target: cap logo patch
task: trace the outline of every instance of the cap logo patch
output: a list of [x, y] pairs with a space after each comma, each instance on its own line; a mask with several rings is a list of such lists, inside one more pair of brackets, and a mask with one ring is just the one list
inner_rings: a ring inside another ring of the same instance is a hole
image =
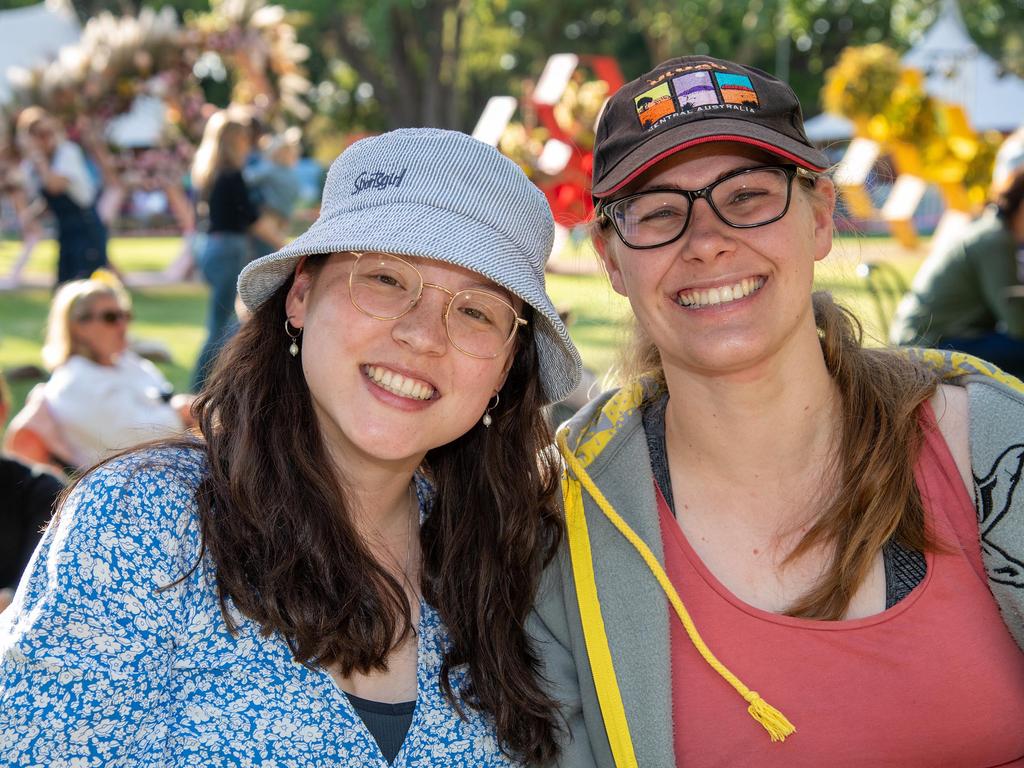
[[715, 72], [715, 78], [719, 84], [724, 102], [731, 104], [740, 104], [754, 107], [759, 106], [759, 102], [749, 77], [742, 75], [722, 73]]
[[711, 80], [711, 74], [705, 71], [682, 75], [672, 81], [676, 91], [681, 109], [686, 112], [694, 108], [705, 105], [718, 105], [722, 103], [719, 99], [714, 85]]
[[638, 116], [643, 127], [648, 127], [663, 117], [676, 113], [676, 108], [668, 84], [663, 83], [642, 93], [634, 99]]
[[649, 130], [685, 115], [705, 111], [734, 110], [752, 112], [761, 106], [750, 77], [745, 75], [711, 70], [708, 66], [678, 68], [670, 79], [654, 85], [633, 99], [642, 129]]

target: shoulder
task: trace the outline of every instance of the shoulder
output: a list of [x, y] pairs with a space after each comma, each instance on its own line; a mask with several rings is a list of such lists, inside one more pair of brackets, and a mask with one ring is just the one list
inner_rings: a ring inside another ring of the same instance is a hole
[[155, 535], [162, 540], [168, 537], [189, 537], [198, 529], [195, 494], [206, 473], [205, 453], [199, 448], [158, 447], [123, 454], [100, 465], [88, 473], [74, 486], [59, 512], [60, 526], [71, 530], [102, 531], [119, 536], [144, 537]]
[[157, 366], [151, 361], [128, 349], [121, 356], [118, 367], [122, 369], [130, 372], [134, 375], [143, 375], [148, 379], [152, 379], [162, 383], [167, 380]]
[[1002, 221], [994, 212], [988, 211], [970, 225], [964, 235], [961, 246], [967, 258], [973, 261], [980, 260], [988, 261], [994, 257], [1000, 257], [1015, 251], [1012, 235]]
[[211, 193], [226, 193], [241, 185], [245, 184], [241, 171], [235, 171], [229, 170], [219, 172], [215, 175], [211, 191]]
[[564, 439], [570, 449], [585, 466], [589, 466], [601, 455], [603, 464], [613, 458], [622, 446], [630, 443], [630, 439], [643, 434], [642, 408], [654, 391], [656, 384], [645, 379], [639, 379], [616, 389], [610, 389], [597, 396], [559, 429], [559, 442]]
[[62, 364], [55, 369], [43, 386], [43, 391], [48, 399], [62, 395], [71, 388], [90, 382], [101, 376], [102, 372], [96, 364], [78, 355], [72, 355]]
[[85, 160], [84, 154], [79, 145], [72, 141], [65, 140], [60, 143], [55, 151], [54, 160], [54, 164], [63, 163], [73, 164], [77, 165], [84, 164]]
[[970, 490], [973, 482], [972, 478], [969, 433], [969, 400], [967, 390], [963, 387], [947, 384], [940, 384], [930, 401], [940, 432], [948, 447], [966, 487]]
[[910, 356], [935, 371], [943, 383], [937, 398], [936, 414], [940, 415], [942, 407], [949, 412], [939, 423], [941, 429], [945, 420], [955, 440], [962, 442], [965, 422], [973, 473], [978, 480], [987, 476], [992, 468], [1008, 455], [1024, 447], [1021, 425], [1024, 421], [1024, 383], [990, 363], [966, 354], [945, 351], [917, 349], [906, 351]]

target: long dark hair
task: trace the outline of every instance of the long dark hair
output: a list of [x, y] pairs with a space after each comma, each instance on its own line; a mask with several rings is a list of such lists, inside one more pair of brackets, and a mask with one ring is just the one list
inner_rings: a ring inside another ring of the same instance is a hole
[[[283, 324], [288, 282], [257, 310], [223, 351], [195, 407], [209, 460], [209, 473], [197, 493], [204, 547], [215, 564], [222, 611], [231, 628], [227, 598], [266, 632], [278, 632], [286, 639], [296, 660], [311, 666], [337, 665], [343, 674], [385, 669], [388, 653], [412, 631], [410, 606], [402, 585], [373, 556], [353, 525], [345, 489], [332, 470], [299, 361], [287, 355]], [[490, 429], [478, 424], [458, 440], [428, 452], [424, 469], [436, 487], [435, 503], [420, 532], [423, 594], [445, 623], [452, 643], [444, 658], [440, 686], [459, 712], [463, 703], [492, 715], [502, 747], [511, 755], [532, 762], [547, 762], [556, 755], [557, 705], [543, 690], [535, 673], [538, 663], [523, 630], [542, 570], [560, 544], [561, 527], [554, 500], [558, 474], [545, 448], [552, 439], [542, 413], [537, 356], [529, 324], [522, 334]], [[467, 690], [453, 691], [448, 672], [467, 664], [471, 681]], [[323, 264], [323, 257], [312, 259], [312, 270]]]

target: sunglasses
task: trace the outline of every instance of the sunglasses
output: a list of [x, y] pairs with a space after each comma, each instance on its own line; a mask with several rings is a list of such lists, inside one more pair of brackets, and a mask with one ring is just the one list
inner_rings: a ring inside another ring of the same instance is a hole
[[130, 322], [132, 319], [132, 312], [125, 310], [108, 310], [99, 313], [86, 315], [80, 318], [79, 322], [90, 322], [98, 320], [108, 325], [114, 325], [123, 322]]

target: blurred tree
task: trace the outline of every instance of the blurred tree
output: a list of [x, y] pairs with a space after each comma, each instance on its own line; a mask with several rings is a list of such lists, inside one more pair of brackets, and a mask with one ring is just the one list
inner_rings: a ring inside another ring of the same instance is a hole
[[[549, 54], [565, 51], [616, 55], [626, 76], [632, 78], [659, 61], [675, 55], [702, 53], [732, 58], [788, 77], [809, 113], [817, 112], [825, 72], [845, 46], [884, 42], [901, 52], [913, 44], [938, 16], [946, 0], [557, 0], [285, 0], [281, 3], [306, 17], [299, 37], [314, 53], [307, 66], [315, 83], [320, 111], [341, 128], [374, 130], [401, 125], [419, 124], [471, 128], [488, 96], [500, 93], [520, 94], [522, 78], [537, 78]], [[973, 39], [1008, 70], [1024, 76], [1024, 0], [959, 0], [962, 13]], [[157, 7], [169, 5], [179, 11], [208, 9], [208, 0], [73, 0], [81, 18], [105, 10], [134, 12], [142, 4]], [[0, 0], [0, 9], [30, 4], [24, 0]]]
[[481, 0], [383, 0], [369, 4], [362, 0], [290, 0], [288, 6], [304, 12], [312, 19], [306, 30], [306, 40], [315, 35], [317, 43], [313, 45], [329, 70], [331, 60], [341, 59], [357, 77], [357, 83], [335, 72], [332, 78], [336, 87], [354, 86], [350, 101], [365, 103], [372, 98], [378, 109], [380, 122], [387, 127], [418, 125], [460, 127], [467, 124], [465, 95], [477, 89], [480, 82], [504, 85], [501, 57], [515, 48], [515, 39], [506, 22], [497, 15], [505, 10], [506, 2]]

